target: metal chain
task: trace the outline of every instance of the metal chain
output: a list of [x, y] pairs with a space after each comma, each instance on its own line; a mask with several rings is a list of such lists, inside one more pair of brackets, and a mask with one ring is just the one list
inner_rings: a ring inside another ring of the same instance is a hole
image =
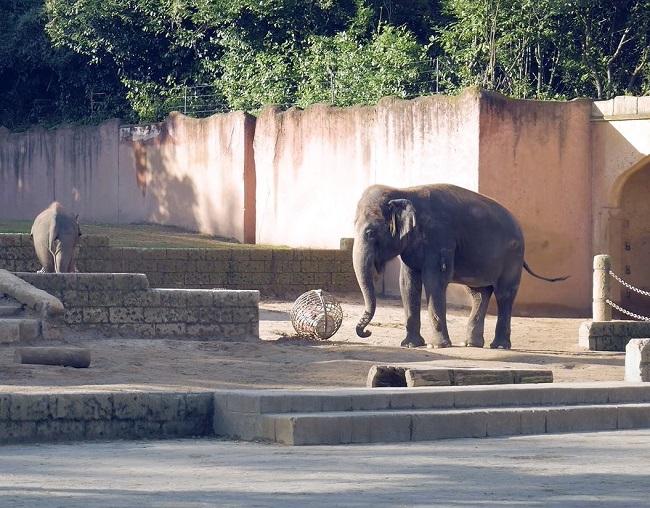
[[615, 309], [622, 313], [641, 321], [650, 321], [650, 318], [642, 315], [636, 314], [623, 308], [619, 306], [610, 300], [608, 298], [605, 302]]
[[626, 282], [618, 276], [612, 271], [610, 269], [609, 274], [610, 275], [622, 285], [631, 290], [645, 296], [649, 296], [650, 298], [650, 292], [639, 289]]

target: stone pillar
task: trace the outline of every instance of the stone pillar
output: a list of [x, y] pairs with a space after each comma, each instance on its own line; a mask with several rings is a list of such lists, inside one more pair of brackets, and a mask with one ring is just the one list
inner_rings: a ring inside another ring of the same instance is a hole
[[593, 321], [611, 321], [612, 315], [612, 310], [609, 304], [605, 301], [610, 298], [610, 284], [611, 278], [609, 274], [611, 267], [611, 259], [609, 255], [598, 255], [594, 257], [593, 268], [593, 288], [592, 317]]
[[630, 382], [646, 382], [650, 381], [650, 338], [643, 338], [641, 339], [631, 339], [626, 346], [625, 367], [625, 381]]
[[351, 251], [353, 247], [354, 242], [354, 238], [341, 238], [340, 241], [340, 250], [342, 250]]

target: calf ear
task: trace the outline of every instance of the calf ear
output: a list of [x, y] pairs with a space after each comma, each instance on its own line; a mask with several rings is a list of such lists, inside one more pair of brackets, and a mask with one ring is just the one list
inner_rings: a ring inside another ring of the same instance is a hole
[[389, 228], [393, 236], [401, 239], [416, 227], [416, 214], [415, 209], [411, 201], [406, 199], [396, 199], [388, 202], [389, 210], [390, 208]]

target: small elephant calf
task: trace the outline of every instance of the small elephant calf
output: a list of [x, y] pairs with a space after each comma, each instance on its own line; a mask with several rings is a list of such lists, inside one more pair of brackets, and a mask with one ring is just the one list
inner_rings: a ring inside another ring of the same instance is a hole
[[78, 222], [78, 215], [73, 216], [65, 212], [61, 204], [54, 201], [50, 206], [39, 214], [34, 221], [31, 232], [37, 257], [42, 266], [38, 273], [52, 273], [73, 272], [77, 271], [75, 262], [76, 250], [81, 232]]

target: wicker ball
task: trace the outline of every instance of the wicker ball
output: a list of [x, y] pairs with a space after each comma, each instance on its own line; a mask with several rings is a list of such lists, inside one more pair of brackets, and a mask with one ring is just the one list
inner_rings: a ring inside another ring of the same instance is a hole
[[340, 305], [332, 295], [323, 290], [319, 289], [307, 291], [296, 299], [290, 312], [291, 321], [298, 335], [308, 337], [312, 337], [324, 340], [328, 339], [334, 335], [341, 326], [343, 314]]

